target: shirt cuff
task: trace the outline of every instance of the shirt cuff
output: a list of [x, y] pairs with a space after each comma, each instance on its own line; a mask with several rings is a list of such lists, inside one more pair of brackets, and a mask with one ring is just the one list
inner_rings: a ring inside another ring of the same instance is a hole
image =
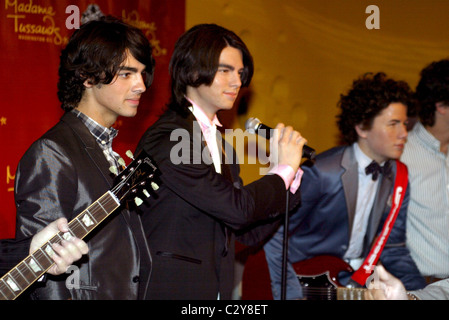
[[286, 188], [286, 190], [290, 188], [290, 191], [294, 194], [298, 190], [300, 185], [303, 172], [301, 168], [299, 168], [295, 174], [294, 170], [288, 165], [275, 165], [269, 172], [268, 174], [276, 174], [280, 176], [284, 181]]

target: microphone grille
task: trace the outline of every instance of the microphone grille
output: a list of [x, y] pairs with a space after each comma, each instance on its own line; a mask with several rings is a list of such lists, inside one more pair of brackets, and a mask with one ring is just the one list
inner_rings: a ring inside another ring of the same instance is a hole
[[252, 117], [250, 118], [248, 118], [245, 125], [246, 130], [248, 130], [251, 134], [255, 134], [257, 129], [260, 124], [261, 123], [259, 119]]

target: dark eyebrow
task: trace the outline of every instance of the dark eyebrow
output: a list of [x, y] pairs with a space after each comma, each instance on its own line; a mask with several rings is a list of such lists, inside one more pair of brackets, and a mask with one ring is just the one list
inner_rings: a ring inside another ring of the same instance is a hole
[[[232, 66], [227, 64], [220, 64], [219, 63], [218, 68], [226, 68], [232, 71], [236, 70], [234, 69], [236, 68]], [[243, 68], [239, 70], [239, 72], [243, 72], [244, 68]]]
[[218, 65], [219, 69], [220, 67], [224, 68], [228, 68], [228, 69], [232, 70], [236, 69], [232, 66], [227, 64], [220, 64]]
[[137, 68], [131, 67], [124, 66], [120, 67], [119, 71], [128, 71], [136, 73], [138, 72]]

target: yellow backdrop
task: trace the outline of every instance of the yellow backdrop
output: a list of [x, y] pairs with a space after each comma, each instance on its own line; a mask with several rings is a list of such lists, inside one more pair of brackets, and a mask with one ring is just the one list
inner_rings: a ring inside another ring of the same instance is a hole
[[[395, 78], [408, 81], [413, 89], [416, 85], [420, 70], [429, 63], [449, 56], [449, 0], [376, 0], [372, 1], [350, 0], [186, 0], [186, 29], [198, 23], [214, 22], [231, 29], [241, 36], [253, 53], [256, 68], [247, 101], [247, 112], [239, 115], [237, 110], [233, 110], [235, 117], [227, 125], [236, 128], [243, 128], [247, 117], [255, 116], [270, 125], [282, 122], [294, 125], [308, 140], [310, 145], [318, 151], [323, 151], [337, 144], [335, 118], [338, 111], [336, 105], [340, 94], [349, 88], [353, 79], [366, 72], [382, 71]], [[372, 14], [364, 12], [369, 5], [376, 5], [379, 10], [379, 29], [367, 29], [365, 22]], [[256, 178], [259, 171], [254, 165], [242, 166], [242, 176], [246, 183]]]

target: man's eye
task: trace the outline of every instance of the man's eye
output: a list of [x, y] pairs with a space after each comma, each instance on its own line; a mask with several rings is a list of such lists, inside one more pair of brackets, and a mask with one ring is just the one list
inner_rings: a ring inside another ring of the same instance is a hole
[[118, 76], [122, 78], [126, 78], [129, 77], [130, 73], [128, 72], [124, 73], [119, 73]]

